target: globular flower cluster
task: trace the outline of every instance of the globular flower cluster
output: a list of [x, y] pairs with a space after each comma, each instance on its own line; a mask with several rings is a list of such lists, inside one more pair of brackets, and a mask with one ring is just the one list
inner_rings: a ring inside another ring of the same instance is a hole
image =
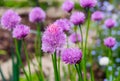
[[16, 28], [14, 28], [12, 34], [13, 34], [13, 38], [22, 39], [27, 36], [30, 32], [30, 27], [29, 27], [25, 25], [19, 24], [21, 25], [16, 25]]
[[109, 20], [108, 18], [105, 22], [105, 26], [108, 28], [113, 28], [114, 27], [116, 23], [115, 20], [114, 21], [111, 17]]
[[105, 66], [109, 64], [109, 58], [107, 57], [102, 57], [101, 59], [100, 57], [99, 63], [101, 66]]
[[55, 24], [62, 28], [64, 32], [65, 31], [69, 31], [71, 29], [72, 25], [72, 24], [69, 20], [64, 18], [64, 19], [55, 20], [57, 21], [53, 23]]
[[4, 29], [13, 30], [11, 29], [15, 28], [15, 26], [21, 22], [21, 17], [16, 13], [12, 10], [7, 10], [1, 18], [1, 24]]
[[62, 61], [66, 63], [67, 64], [76, 64], [80, 62], [82, 58], [82, 51], [77, 48], [68, 48], [64, 50], [63, 49], [61, 56]]
[[96, 6], [97, 2], [97, 0], [80, 0], [80, 3], [81, 7], [86, 8], [91, 8]]
[[95, 21], [99, 21], [103, 19], [104, 17], [104, 16], [103, 12], [99, 11], [95, 11], [92, 15], [92, 20]]
[[85, 14], [82, 12], [75, 12], [71, 15], [70, 20], [74, 25], [79, 25], [84, 23], [85, 19]]
[[82, 41], [82, 39], [80, 35], [81, 34], [72, 33], [74, 34], [71, 34], [69, 38], [72, 43], [77, 43]]
[[112, 37], [107, 37], [109, 38], [105, 38], [104, 41], [104, 45], [108, 47], [109, 48], [110, 48], [114, 47], [116, 43], [116, 39]]
[[36, 8], [33, 8], [31, 12], [29, 14], [29, 21], [36, 23], [37, 22], [41, 22], [45, 20], [46, 16], [45, 12], [39, 7], [34, 7]]
[[63, 31], [62, 28], [61, 29], [58, 25], [54, 24], [51, 24], [46, 30], [43, 35], [42, 38], [42, 49], [44, 52], [51, 53], [55, 52], [56, 50], [61, 48], [61, 46], [62, 48], [65, 43], [66, 41], [66, 36]]
[[71, 12], [74, 7], [74, 2], [70, 1], [72, 0], [67, 0], [63, 3], [62, 8], [63, 10], [67, 12]]

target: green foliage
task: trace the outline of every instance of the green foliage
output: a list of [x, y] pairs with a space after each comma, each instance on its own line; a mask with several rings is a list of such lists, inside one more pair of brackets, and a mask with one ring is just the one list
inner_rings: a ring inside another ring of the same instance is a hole
[[[37, 75], [36, 77], [36, 73], [35, 73], [30, 76], [32, 76], [32, 80], [37, 81], [39, 81]], [[20, 77], [20, 81], [27, 81], [26, 77]]]

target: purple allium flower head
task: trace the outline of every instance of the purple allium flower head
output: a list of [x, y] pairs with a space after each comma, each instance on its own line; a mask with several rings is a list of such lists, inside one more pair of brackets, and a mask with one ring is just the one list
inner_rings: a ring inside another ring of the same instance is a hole
[[15, 28], [16, 25], [20, 23], [21, 19], [21, 17], [16, 13], [12, 10], [7, 10], [3, 15], [1, 18], [1, 25], [2, 25], [4, 29], [13, 30], [11, 29]]
[[116, 43], [116, 39], [112, 37], [107, 37], [109, 38], [105, 38], [104, 41], [104, 45], [108, 47], [109, 48], [110, 48], [114, 47]]
[[96, 6], [97, 2], [97, 0], [80, 0], [80, 3], [81, 7], [86, 8], [91, 8]]
[[33, 8], [29, 14], [29, 21], [34, 22], [41, 22], [45, 20], [46, 16], [45, 12], [39, 7], [34, 7], [36, 8]]
[[69, 31], [71, 29], [72, 25], [72, 23], [67, 19], [58, 19], [60, 20], [55, 20], [57, 21], [53, 24], [55, 24], [62, 28], [64, 32], [65, 31]]
[[107, 19], [105, 22], [105, 26], [108, 28], [113, 28], [114, 27], [116, 23], [115, 20], [114, 20], [110, 18], [111, 19]]
[[92, 20], [95, 21], [99, 21], [103, 19], [104, 17], [104, 16], [103, 12], [99, 11], [97, 11], [93, 13], [92, 16]]
[[72, 43], [77, 43], [82, 41], [82, 39], [80, 35], [81, 34], [72, 33], [74, 34], [71, 34], [69, 38]]
[[42, 38], [42, 49], [44, 52], [51, 53], [55, 52], [56, 50], [61, 48], [61, 46], [62, 48], [65, 43], [66, 41], [66, 36], [63, 31], [62, 28], [61, 29], [58, 25], [54, 24], [51, 24], [46, 30], [43, 35]]
[[14, 28], [12, 34], [13, 34], [13, 38], [22, 39], [27, 36], [30, 32], [30, 27], [29, 27], [25, 25], [19, 24], [21, 25], [16, 25], [16, 28]]
[[68, 48], [64, 50], [63, 49], [61, 56], [62, 61], [66, 63], [67, 64], [76, 64], [80, 62], [82, 58], [82, 51], [77, 48]]
[[79, 25], [84, 23], [85, 19], [85, 14], [82, 12], [75, 12], [71, 15], [70, 20], [74, 25]]
[[74, 2], [70, 1], [72, 0], [67, 0], [63, 3], [62, 8], [63, 10], [69, 12], [71, 12], [74, 7]]

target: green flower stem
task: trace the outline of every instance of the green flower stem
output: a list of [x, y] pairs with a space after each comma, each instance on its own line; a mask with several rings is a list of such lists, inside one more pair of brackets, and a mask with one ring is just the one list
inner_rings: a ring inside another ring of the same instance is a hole
[[38, 42], [37, 47], [38, 55], [40, 58], [40, 65], [42, 69], [42, 62], [41, 58], [42, 56], [41, 43], [41, 30], [40, 23], [37, 23], [37, 44]]
[[81, 26], [79, 25], [80, 32], [82, 41], [81, 42], [81, 48], [83, 51], [83, 35]]
[[81, 81], [83, 81], [82, 72], [81, 63], [78, 64], [79, 66], [78, 65], [79, 69]]
[[57, 63], [56, 52], [53, 54], [52, 55], [52, 60], [53, 64], [54, 72], [55, 81], [60, 81], [59, 73], [58, 72]]
[[99, 25], [100, 22], [95, 23], [98, 25], [96, 25], [97, 27], [96, 26], [98, 38], [100, 38], [100, 40], [102, 40], [100, 27], [99, 28], [100, 23]]
[[112, 29], [109, 29], [109, 35], [112, 36]]
[[23, 39], [23, 45], [25, 53], [26, 58], [27, 60], [29, 73], [30, 79], [30, 81], [32, 81], [31, 71], [30, 66], [30, 61], [28, 53], [26, 47], [27, 49], [25, 41]]
[[58, 57], [58, 68], [59, 80], [60, 78], [60, 57]]
[[22, 40], [19, 40], [15, 39], [15, 45], [16, 49], [17, 59], [19, 60], [20, 64], [22, 67], [24, 73], [27, 79], [27, 81], [30, 81], [28, 76], [26, 72], [23, 64], [22, 61], [20, 54], [22, 44]]
[[39, 78], [39, 81], [46, 81], [44, 80], [44, 76], [41, 66], [41, 64], [40, 64], [38, 56], [36, 55], [35, 57], [37, 61], [39, 70], [40, 70], [40, 76], [36, 76]]
[[44, 75], [42, 69], [42, 56], [41, 43], [41, 35], [42, 37], [41, 32], [41, 23], [37, 23], [36, 26], [37, 24], [37, 37], [35, 43], [35, 54], [36, 52], [35, 56], [38, 63], [38, 67], [40, 71], [40, 80], [41, 81], [41, 80], [44, 81]]
[[87, 76], [86, 63], [86, 58], [87, 50], [87, 46], [88, 34], [90, 26], [90, 12], [88, 8], [87, 15], [88, 20], [86, 33], [85, 41], [85, 45], [83, 57], [83, 62], [84, 66], [83, 64], [84, 76], [84, 81], [87, 81]]
[[80, 44], [78, 41], [77, 31], [77, 27], [75, 27], [74, 30], [77, 37], [76, 38], [77, 41], [76, 46], [78, 45], [79, 49], [80, 47], [79, 43]]
[[[112, 66], [112, 71], [108, 74], [111, 75], [112, 75], [112, 80], [113, 81], [114, 72], [113, 71], [113, 62], [112, 53], [112, 49], [110, 47], [109, 52], [109, 58], [110, 62], [109, 65]], [[110, 76], [108, 77], [110, 78]], [[110, 81], [111, 81], [111, 80], [110, 80]]]
[[78, 81], [83, 81], [82, 78], [82, 74], [80, 70], [81, 69], [78, 65], [77, 67], [77, 64], [75, 64], [75, 67], [78, 74]]

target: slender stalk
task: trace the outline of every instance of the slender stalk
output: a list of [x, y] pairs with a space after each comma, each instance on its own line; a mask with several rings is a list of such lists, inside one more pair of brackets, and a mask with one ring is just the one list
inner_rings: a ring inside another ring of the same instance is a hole
[[113, 69], [113, 62], [112, 53], [112, 49], [110, 47], [109, 52], [109, 59], [112, 61], [108, 64], [111, 66], [112, 66], [112, 71], [110, 73], [109, 79], [111, 75], [112, 76], [112, 80], [110, 78], [110, 81], [114, 81], [113, 80], [113, 75], [114, 77], [113, 72], [114, 74]]
[[75, 66], [75, 67], [78, 74], [78, 81], [82, 81], [82, 77], [78, 67], [76, 63]]
[[81, 81], [83, 81], [82, 73], [81, 64], [81, 63], [78, 64], [79, 66], [78, 65], [79, 69]]
[[32, 81], [31, 71], [30, 66], [30, 62], [27, 50], [26, 47], [27, 49], [25, 41], [23, 39], [23, 45], [25, 53], [26, 58], [27, 60], [29, 73], [30, 79], [30, 81]]
[[16, 49], [17, 59], [19, 60], [20, 64], [22, 67], [24, 73], [27, 79], [27, 81], [30, 81], [28, 76], [26, 72], [23, 64], [21, 59], [20, 52], [19, 47], [20, 49], [20, 45], [22, 45], [22, 40], [19, 40], [15, 39], [15, 45]]
[[42, 69], [42, 56], [41, 43], [41, 29], [40, 24], [42, 23], [37, 23], [37, 37], [35, 43], [35, 54], [36, 52], [35, 56], [37, 60], [39, 69], [40, 70], [40, 81], [42, 80], [43, 81], [44, 81], [44, 75]]
[[40, 63], [42, 69], [42, 62], [41, 58], [42, 56], [41, 43], [41, 30], [40, 23], [37, 23], [37, 44], [38, 42], [37, 47], [38, 55], [40, 58]]
[[87, 15], [88, 20], [86, 33], [85, 42], [85, 46], [84, 51], [83, 60], [84, 64], [83, 62], [84, 66], [83, 64], [84, 67], [83, 69], [84, 71], [84, 81], [87, 81], [87, 76], [86, 63], [86, 59], [87, 49], [87, 45], [88, 35], [90, 24], [90, 12], [88, 8]]
[[112, 29], [109, 29], [109, 35], [112, 36]]
[[52, 53], [52, 60], [53, 64], [54, 72], [55, 81], [60, 81], [60, 79], [57, 66], [57, 62], [56, 55], [56, 51], [53, 55]]
[[60, 57], [58, 57], [58, 68], [59, 80], [60, 78]]
[[79, 27], [81, 35], [81, 48], [83, 51], [83, 35], [81, 26], [79, 24]]

